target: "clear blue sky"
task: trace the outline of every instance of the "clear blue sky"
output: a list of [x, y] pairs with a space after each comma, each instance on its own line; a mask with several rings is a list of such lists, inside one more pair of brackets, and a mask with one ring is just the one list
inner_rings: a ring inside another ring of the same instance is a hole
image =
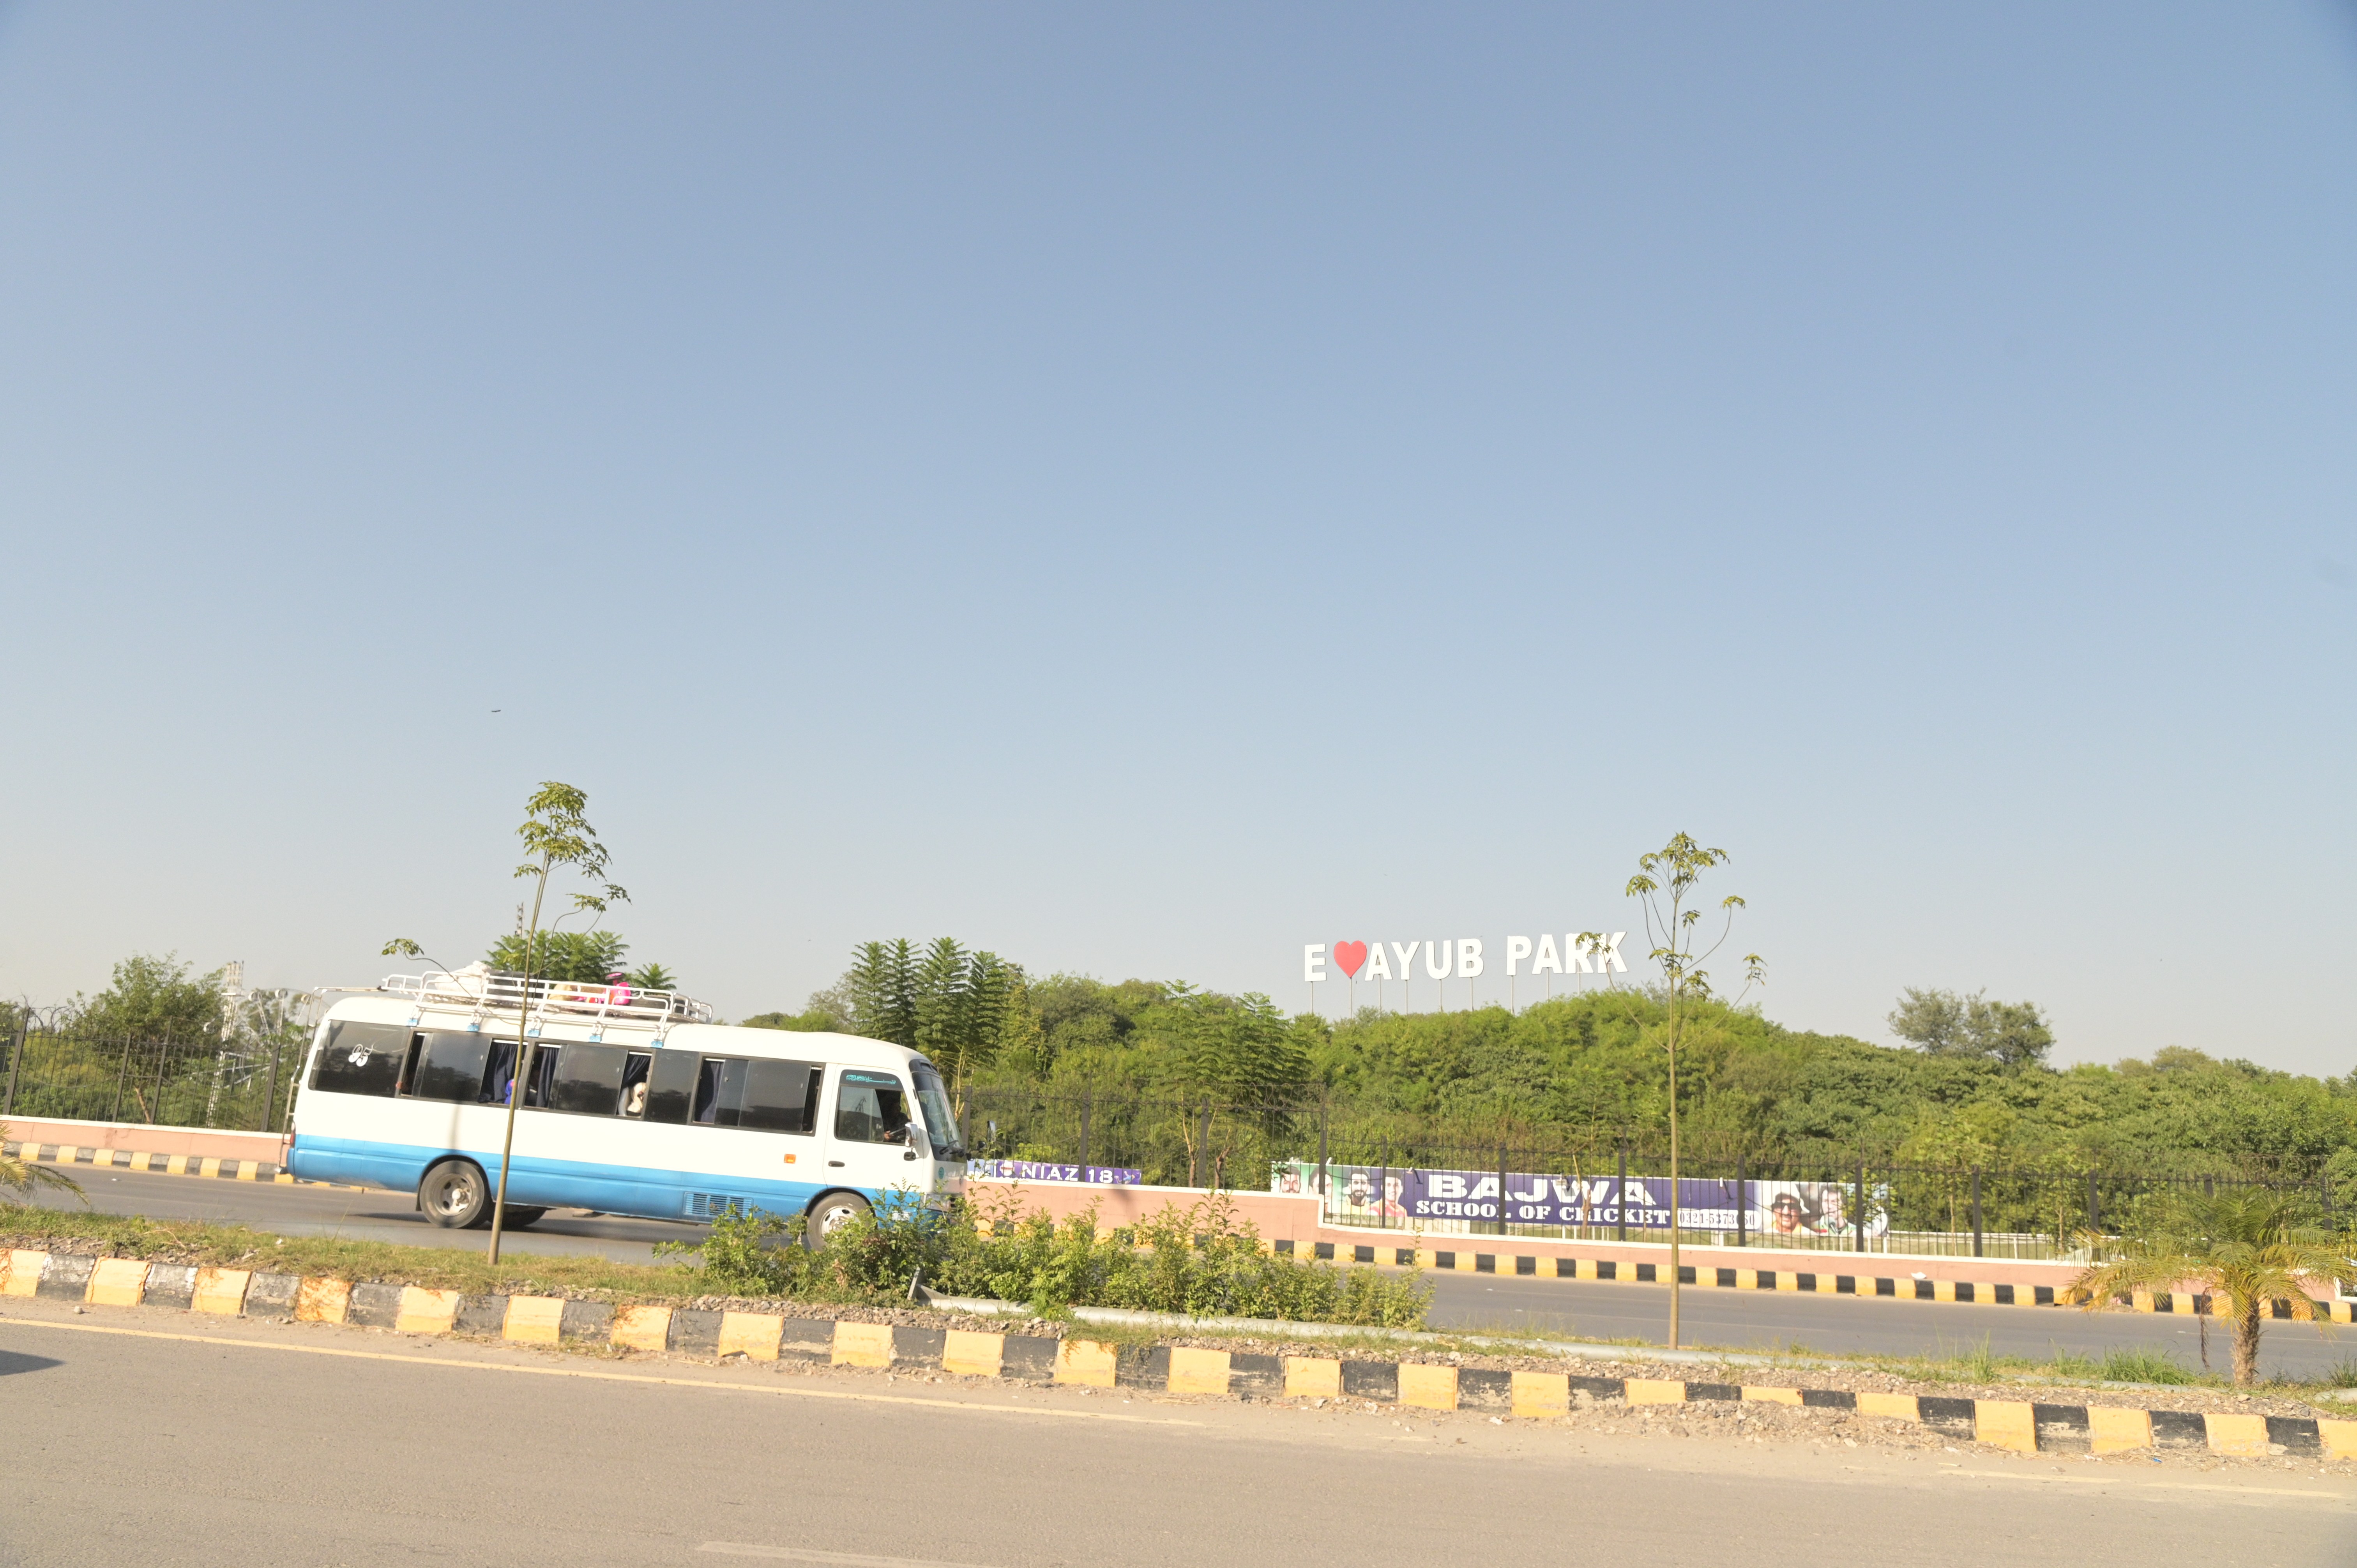
[[729, 1015], [800, 1003], [866, 937], [952, 933], [1045, 971], [1181, 978], [1301, 1005], [1300, 944], [1619, 926], [1632, 859], [1680, 829], [1727, 848], [1779, 1020], [1873, 1036], [1901, 985], [1945, 985], [2046, 1004], [2068, 1060], [2188, 1045], [2309, 1071], [2352, 1069], [2352, 661], [2357, 556], [2357, 22], [2347, 6], [486, 6], [16, 5], [0, 12], [0, 519], [6, 569], [0, 850], [0, 992], [59, 1000], [134, 950], [245, 960], [259, 983], [363, 983], [395, 933], [463, 962], [508, 925], [520, 802], [544, 778], [583, 785], [634, 901], [616, 924]]

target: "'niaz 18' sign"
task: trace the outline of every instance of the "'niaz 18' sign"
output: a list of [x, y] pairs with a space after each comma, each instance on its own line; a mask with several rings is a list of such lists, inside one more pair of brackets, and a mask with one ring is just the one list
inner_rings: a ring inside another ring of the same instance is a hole
[[[1314, 983], [1329, 979], [1325, 965], [1329, 961], [1349, 980], [1413, 980], [1420, 956], [1424, 979], [1472, 979], [1485, 972], [1485, 941], [1480, 938], [1404, 942], [1342, 940], [1329, 944], [1304, 944], [1304, 981]], [[1626, 932], [1566, 935], [1559, 947], [1555, 934], [1508, 936], [1504, 946], [1505, 972], [1511, 977], [1525, 972], [1519, 967], [1527, 959], [1529, 974], [1627, 972], [1620, 949]]]

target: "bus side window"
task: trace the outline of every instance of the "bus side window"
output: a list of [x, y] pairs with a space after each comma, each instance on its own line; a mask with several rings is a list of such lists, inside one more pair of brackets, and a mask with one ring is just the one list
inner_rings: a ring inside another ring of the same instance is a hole
[[705, 1058], [697, 1086], [694, 1120], [699, 1123], [732, 1127], [739, 1124], [748, 1062], [742, 1058]]
[[422, 1035], [423, 1054], [407, 1080], [407, 1092], [417, 1098], [453, 1102], [472, 1102], [480, 1096], [490, 1041], [479, 1032], [438, 1031]]
[[562, 1047], [551, 1082], [548, 1104], [555, 1111], [610, 1116], [619, 1112], [621, 1081], [629, 1053], [623, 1047], [574, 1042]]
[[899, 1079], [888, 1074], [846, 1069], [840, 1074], [834, 1134], [838, 1140], [848, 1142], [909, 1144], [910, 1117], [908, 1095]]
[[525, 1108], [547, 1108], [563, 1047], [554, 1042], [542, 1042], [531, 1057], [524, 1104]]
[[327, 1042], [316, 1058], [310, 1088], [321, 1091], [391, 1097], [396, 1090], [400, 1072], [407, 1054], [412, 1031], [407, 1027], [338, 1022], [330, 1025]]
[[740, 1126], [804, 1134], [814, 1132], [814, 1112], [823, 1071], [817, 1066], [802, 1062], [755, 1060], [750, 1062]]
[[[508, 1089], [512, 1079], [518, 1046], [512, 1039], [493, 1042], [489, 1068], [477, 1102], [501, 1105], [508, 1103]], [[554, 1076], [561, 1047], [554, 1043], [541, 1046], [532, 1057], [522, 1103], [524, 1108], [541, 1108], [548, 1103], [547, 1090]]]
[[692, 1051], [667, 1049], [653, 1053], [647, 1103], [643, 1120], [650, 1122], [681, 1124], [688, 1122], [691, 1104], [699, 1079], [700, 1058]]
[[477, 1103], [504, 1105], [507, 1098], [507, 1088], [513, 1072], [516, 1052], [516, 1042], [510, 1040], [492, 1041], [486, 1070], [478, 1091]]

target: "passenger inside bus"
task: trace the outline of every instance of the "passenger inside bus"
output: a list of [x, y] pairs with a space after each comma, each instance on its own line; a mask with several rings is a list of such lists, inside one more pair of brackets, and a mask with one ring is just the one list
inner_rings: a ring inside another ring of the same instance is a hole
[[650, 1090], [652, 1058], [651, 1054], [633, 1052], [627, 1058], [622, 1083], [621, 1115], [632, 1118], [643, 1117]]

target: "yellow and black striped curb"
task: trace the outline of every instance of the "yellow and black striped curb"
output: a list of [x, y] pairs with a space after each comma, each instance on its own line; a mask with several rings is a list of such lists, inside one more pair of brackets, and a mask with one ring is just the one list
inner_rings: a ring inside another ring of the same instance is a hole
[[342, 1190], [373, 1190], [361, 1186], [300, 1181], [274, 1163], [180, 1154], [149, 1153], [88, 1146], [8, 1142], [0, 1144], [0, 1155], [35, 1163], [91, 1165], [96, 1167], [237, 1180], [328, 1187]]
[[[1822, 1272], [1680, 1265], [1680, 1283], [1706, 1288], [1765, 1290], [1969, 1304], [2032, 1306], [2072, 1305], [2067, 1287], [1836, 1273]], [[1316, 1242], [1305, 1248], [1286, 1240], [1272, 1243], [1276, 1253], [1345, 1263], [1412, 1266], [1426, 1270], [1638, 1283], [1667, 1283], [1667, 1264], [1443, 1250]], [[2116, 1305], [2138, 1311], [2192, 1316], [2211, 1316], [2211, 1298], [2206, 1294], [2160, 1292], [2117, 1296]], [[2317, 1302], [2317, 1316], [2340, 1323], [2357, 1321], [2357, 1302]], [[2269, 1317], [2292, 1319], [2291, 1303], [2280, 1300], [2267, 1304]]]
[[539, 1344], [579, 1343], [697, 1356], [812, 1360], [849, 1367], [936, 1369], [959, 1376], [1205, 1395], [1350, 1399], [1440, 1411], [1485, 1411], [1532, 1418], [1563, 1417], [1576, 1406], [1616, 1399], [1629, 1405], [1735, 1402], [1837, 1410], [1911, 1423], [2018, 1452], [2108, 1453], [2183, 1448], [2226, 1455], [2357, 1458], [2357, 1420], [2212, 1413], [1461, 1368], [1456, 1365], [1252, 1354], [1180, 1347], [1120, 1347], [1098, 1341], [792, 1317], [771, 1314], [609, 1304], [524, 1295], [464, 1295], [461, 1292], [247, 1271], [16, 1251], [0, 1255], [0, 1294], [109, 1305], [176, 1307], [210, 1315], [352, 1325], [427, 1334], [456, 1332]]

